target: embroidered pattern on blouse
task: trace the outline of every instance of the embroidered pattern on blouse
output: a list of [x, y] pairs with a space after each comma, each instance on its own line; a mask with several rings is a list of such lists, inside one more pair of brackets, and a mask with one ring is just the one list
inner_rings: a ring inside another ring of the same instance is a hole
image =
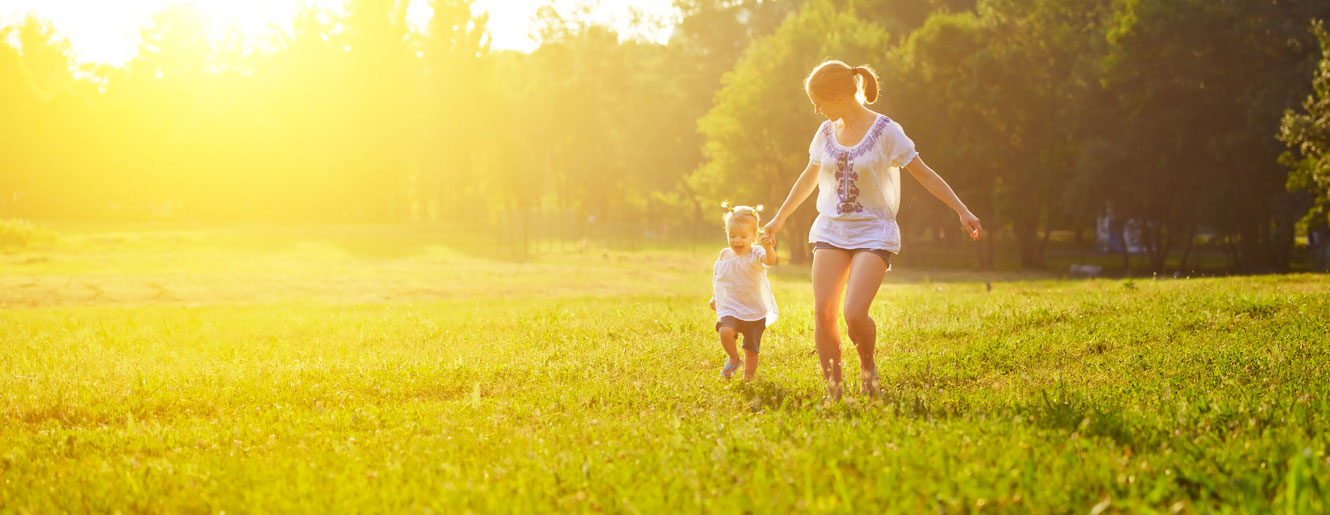
[[846, 148], [836, 143], [833, 123], [824, 123], [823, 128], [825, 144], [824, 152], [835, 161], [834, 177], [837, 184], [837, 214], [858, 213], [863, 211], [863, 207], [858, 201], [860, 191], [857, 185], [859, 174], [854, 169], [854, 160], [875, 147], [890, 120], [888, 117], [880, 115], [862, 140], [854, 146]]
[[837, 182], [836, 190], [838, 199], [837, 208], [837, 214], [858, 213], [863, 211], [862, 205], [857, 201], [860, 191], [857, 185], [858, 173], [854, 171], [853, 162], [848, 158], [849, 152], [838, 154], [836, 160], [836, 169], [834, 176]]

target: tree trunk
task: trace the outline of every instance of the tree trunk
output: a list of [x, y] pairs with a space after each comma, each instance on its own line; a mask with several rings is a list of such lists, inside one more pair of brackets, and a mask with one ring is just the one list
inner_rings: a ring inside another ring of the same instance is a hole
[[528, 246], [529, 238], [530, 212], [530, 208], [524, 208], [521, 210], [522, 240], [521, 255], [524, 260], [529, 254], [529, 250]]
[[1259, 254], [1262, 250], [1260, 246], [1261, 240], [1259, 223], [1246, 223], [1239, 229], [1239, 240], [1234, 248], [1238, 258], [1238, 268], [1241, 273], [1250, 273], [1258, 271], [1261, 267], [1261, 262]]
[[1296, 203], [1297, 198], [1289, 196], [1290, 203], [1298, 204], [1299, 210], [1293, 211], [1287, 208], [1275, 211], [1273, 223], [1271, 247], [1272, 258], [1271, 263], [1276, 272], [1287, 273], [1290, 269], [1296, 236], [1295, 227], [1300, 214], [1306, 212], [1306, 206], [1311, 203]]
[[986, 250], [981, 257], [981, 268], [988, 270], [995, 270], [996, 266], [996, 255], [995, 236], [991, 235], [987, 237]]
[[1236, 272], [1238, 268], [1241, 264], [1236, 245], [1233, 241], [1233, 233], [1225, 236], [1224, 248], [1226, 257], [1228, 272], [1231, 273]]
[[1130, 259], [1129, 246], [1126, 237], [1127, 231], [1125, 222], [1117, 222], [1118, 227], [1117, 228], [1119, 234], [1120, 248], [1122, 260], [1122, 274], [1124, 277], [1130, 275]]
[[1039, 243], [1036, 255], [1037, 261], [1040, 268], [1043, 268], [1045, 264], [1043, 257], [1046, 251], [1047, 245], [1051, 235], [1052, 230], [1050, 226], [1045, 231]]
[[1191, 250], [1192, 250], [1195, 237], [1194, 235], [1195, 225], [1191, 225], [1186, 231], [1186, 241], [1177, 271], [1177, 275], [1180, 276], [1187, 273], [1187, 266]]
[[1014, 231], [1016, 236], [1020, 255], [1020, 264], [1022, 269], [1036, 269], [1042, 267], [1042, 263], [1038, 262], [1040, 257], [1038, 252], [1039, 244], [1039, 238], [1037, 228], [1037, 223], [1025, 223], [1017, 222], [1018, 229]]
[[1152, 273], [1157, 274], [1165, 273], [1164, 269], [1171, 244], [1171, 231], [1169, 226], [1161, 222], [1153, 225], [1148, 231], [1147, 248]]
[[790, 262], [794, 264], [811, 263], [811, 253], [806, 239], [813, 220], [807, 215], [794, 214], [790, 216], [781, 231], [785, 236], [785, 240], [790, 248]]

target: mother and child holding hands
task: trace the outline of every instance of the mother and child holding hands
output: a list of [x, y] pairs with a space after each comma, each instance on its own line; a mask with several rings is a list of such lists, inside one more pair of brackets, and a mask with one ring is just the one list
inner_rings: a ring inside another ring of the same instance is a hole
[[[756, 374], [762, 332], [776, 320], [777, 308], [764, 270], [775, 263], [774, 240], [789, 217], [816, 188], [818, 216], [811, 227], [807, 241], [813, 248], [812, 281], [814, 296], [816, 352], [830, 399], [838, 400], [843, 395], [841, 341], [836, 319], [839, 311], [844, 315], [850, 340], [855, 344], [860, 364], [860, 392], [874, 398], [881, 391], [875, 361], [876, 325], [868, 311], [894, 255], [900, 251], [900, 232], [896, 220], [900, 195], [900, 168], [906, 169], [930, 193], [955, 210], [963, 227], [976, 240], [983, 231], [978, 218], [966, 208], [945, 181], [924, 163], [898, 123], [865, 107], [879, 97], [875, 71], [866, 66], [852, 67], [834, 59], [818, 65], [805, 80], [805, 91], [816, 112], [827, 118], [814, 133], [809, 149], [809, 161], [771, 221], [760, 228], [760, 207], [726, 205], [725, 228], [729, 242], [714, 265], [712, 307], [717, 315], [716, 329], [728, 358], [720, 374], [728, 380], [743, 363], [745, 380]], [[744, 357], [739, 355], [736, 344], [741, 335]]]

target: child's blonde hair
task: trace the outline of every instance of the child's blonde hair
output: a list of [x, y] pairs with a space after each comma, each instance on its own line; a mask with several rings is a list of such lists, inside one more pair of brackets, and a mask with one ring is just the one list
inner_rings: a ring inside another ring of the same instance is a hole
[[732, 221], [739, 223], [752, 223], [755, 230], [760, 231], [760, 218], [759, 214], [763, 209], [762, 205], [752, 206], [733, 206], [727, 201], [722, 203], [721, 207], [726, 210], [724, 221], [727, 228]]
[[842, 61], [828, 60], [816, 67], [805, 80], [805, 90], [809, 95], [818, 99], [831, 100], [840, 95], [854, 95], [860, 102], [871, 104], [878, 99], [878, 82], [876, 73], [868, 66], [852, 67]]

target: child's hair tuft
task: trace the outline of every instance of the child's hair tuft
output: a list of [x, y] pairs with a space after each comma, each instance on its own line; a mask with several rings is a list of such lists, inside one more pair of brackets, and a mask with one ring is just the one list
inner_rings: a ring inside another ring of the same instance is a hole
[[727, 211], [723, 218], [727, 227], [731, 221], [738, 221], [750, 223], [760, 230], [760, 218], [759, 214], [763, 209], [763, 205], [751, 206], [735, 206], [726, 200], [721, 206]]

